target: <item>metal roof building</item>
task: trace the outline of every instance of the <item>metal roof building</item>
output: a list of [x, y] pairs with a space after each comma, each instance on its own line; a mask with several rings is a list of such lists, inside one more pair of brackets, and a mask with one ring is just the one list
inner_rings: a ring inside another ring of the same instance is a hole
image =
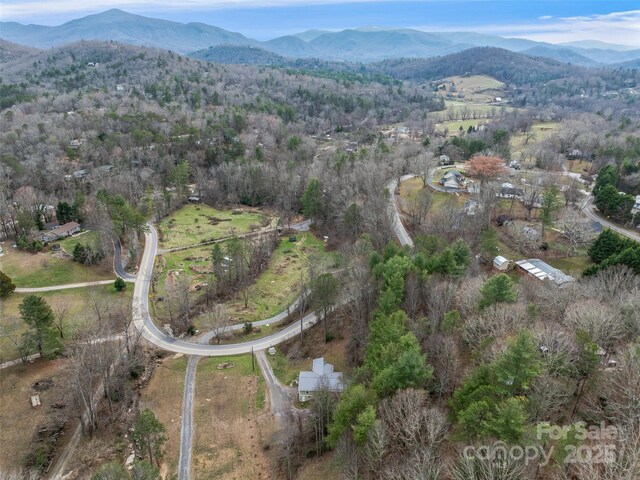
[[529, 259], [527, 260], [520, 260], [515, 262], [517, 268], [541, 280], [549, 279], [558, 285], [562, 285], [574, 280], [574, 278], [558, 269], [551, 266], [539, 259]]
[[306, 402], [312, 397], [314, 392], [325, 386], [331, 391], [337, 392], [342, 391], [344, 387], [341, 372], [334, 372], [333, 364], [325, 363], [323, 356], [313, 360], [312, 371], [300, 371], [298, 379], [298, 393], [300, 402]]

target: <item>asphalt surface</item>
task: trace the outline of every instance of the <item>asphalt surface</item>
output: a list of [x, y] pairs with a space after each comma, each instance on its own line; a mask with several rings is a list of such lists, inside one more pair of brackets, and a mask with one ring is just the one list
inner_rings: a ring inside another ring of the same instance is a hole
[[[396, 179], [393, 179], [386, 185], [389, 193], [389, 205], [390, 213], [392, 217], [393, 229], [399, 241], [402, 246], [408, 246], [409, 248], [413, 248], [414, 244], [408, 232], [402, 222], [395, 198], [395, 193], [398, 183]], [[410, 175], [405, 175], [400, 178], [401, 182], [409, 179], [415, 177], [415, 175], [409, 174]]]
[[593, 220], [598, 222], [604, 226], [626, 237], [636, 241], [640, 243], [640, 233], [627, 229], [621, 227], [609, 221], [598, 214], [594, 210], [593, 202], [593, 198], [591, 195], [582, 207], [582, 212], [587, 216]]
[[124, 280], [131, 282], [136, 280], [136, 276], [130, 274], [126, 272], [122, 264], [122, 249], [120, 241], [116, 238], [113, 243], [114, 245], [114, 270], [117, 275]]
[[[157, 233], [154, 227], [148, 223], [148, 229], [145, 233], [146, 241], [138, 275], [135, 284], [133, 298], [133, 320], [136, 327], [145, 339], [158, 347], [168, 351], [189, 355], [208, 356], [221, 356], [239, 354], [266, 349], [290, 338], [299, 333], [301, 327], [299, 322], [295, 322], [281, 330], [271, 335], [251, 341], [234, 344], [222, 345], [208, 345], [171, 337], [156, 326], [149, 312], [149, 292], [152, 273], [158, 244]], [[287, 317], [286, 311], [273, 317], [254, 323], [254, 325], [263, 325], [279, 321]], [[302, 328], [307, 329], [317, 322], [317, 317], [313, 312], [303, 318]], [[237, 324], [230, 329], [234, 330], [241, 329], [244, 325]]]

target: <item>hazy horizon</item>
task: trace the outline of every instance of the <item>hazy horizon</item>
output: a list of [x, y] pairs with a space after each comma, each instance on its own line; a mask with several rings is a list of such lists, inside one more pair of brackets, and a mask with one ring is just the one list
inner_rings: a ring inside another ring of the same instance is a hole
[[503, 0], [447, 0], [390, 2], [362, 1], [341, 2], [335, 1], [250, 0], [207, 2], [203, 0], [192, 0], [176, 5], [166, 1], [90, 0], [79, 6], [76, 1], [22, 0], [8, 0], [0, 4], [0, 20], [51, 26], [60, 25], [69, 21], [115, 8], [143, 16], [185, 23], [200, 22], [230, 30], [258, 40], [265, 40], [314, 29], [334, 31], [362, 28], [406, 28], [435, 32], [465, 31], [555, 43], [592, 40], [640, 48], [640, 10], [634, 10], [638, 2], [624, 1], [569, 1], [547, 0], [533, 3]]

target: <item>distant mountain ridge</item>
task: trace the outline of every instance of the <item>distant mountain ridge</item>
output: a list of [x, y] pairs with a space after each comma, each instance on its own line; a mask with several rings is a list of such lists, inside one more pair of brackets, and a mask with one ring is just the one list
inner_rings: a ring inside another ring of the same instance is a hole
[[110, 40], [137, 45], [154, 47], [186, 54], [220, 46], [235, 46], [259, 48], [288, 58], [316, 58], [332, 61], [345, 61], [368, 63], [397, 58], [427, 58], [455, 53], [474, 47], [495, 47], [536, 56], [540, 56], [583, 66], [598, 66], [604, 64], [619, 64], [640, 59], [640, 48], [589, 41], [574, 42], [558, 45], [530, 40], [469, 32], [426, 32], [409, 29], [385, 29], [372, 27], [334, 31], [312, 30], [261, 42], [236, 33], [202, 23], [182, 23], [131, 14], [118, 9], [112, 9], [102, 13], [79, 18], [58, 26], [24, 25], [13, 22], [0, 22], [0, 36], [11, 42], [37, 48], [48, 48], [82, 40]]

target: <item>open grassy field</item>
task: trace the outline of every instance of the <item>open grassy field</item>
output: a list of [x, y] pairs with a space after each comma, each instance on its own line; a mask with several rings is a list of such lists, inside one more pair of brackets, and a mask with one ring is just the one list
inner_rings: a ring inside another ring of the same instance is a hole
[[89, 245], [93, 246], [98, 242], [100, 233], [96, 231], [85, 231], [75, 235], [56, 242], [60, 245], [62, 249], [66, 251], [67, 253], [72, 254], [76, 244], [80, 243], [84, 245]]
[[453, 76], [442, 80], [441, 83], [446, 83], [453, 82], [455, 85], [458, 91], [468, 90], [469, 91], [474, 91], [488, 89], [498, 89], [504, 87], [505, 84], [492, 77], [484, 75], [472, 75], [470, 76]]
[[260, 275], [255, 283], [250, 288], [250, 294], [247, 309], [244, 304], [241, 297], [227, 304], [229, 313], [236, 322], [254, 321], [268, 318], [282, 311], [293, 302], [300, 292], [302, 282], [308, 278], [310, 261], [318, 271], [335, 269], [340, 265], [340, 259], [337, 253], [326, 252], [324, 243], [309, 232], [298, 233], [296, 242], [289, 242], [287, 238], [283, 238], [270, 259], [268, 268]]
[[298, 480], [324, 480], [328, 479], [341, 478], [343, 473], [343, 468], [337, 455], [333, 452], [323, 454], [320, 458], [307, 459], [298, 472], [296, 478]]
[[571, 257], [551, 258], [545, 259], [545, 261], [554, 267], [559, 269], [566, 273], [575, 277], [581, 275], [584, 270], [594, 262], [591, 259], [588, 255], [579, 255]]
[[[30, 448], [31, 441], [39, 426], [49, 417], [58, 411], [50, 408], [53, 403], [68, 403], [68, 391], [69, 373], [65, 368], [68, 363], [67, 359], [60, 358], [52, 361], [37, 361], [33, 364], [27, 365], [17, 365], [0, 371], [0, 432], [0, 474], [19, 469], [23, 467], [23, 461]], [[47, 379], [53, 382], [50, 388], [37, 392], [33, 387], [34, 383]], [[38, 392], [43, 406], [33, 409], [30, 403], [30, 396]]]
[[[432, 204], [429, 214], [436, 214], [441, 212], [446, 202], [454, 200], [461, 209], [468, 198], [467, 194], [461, 193], [457, 195], [435, 191], [431, 191]], [[423, 190], [423, 181], [419, 178], [414, 178], [403, 182], [400, 187], [398, 201], [401, 210], [406, 211], [407, 202], [416, 196], [419, 192]], [[434, 176], [434, 182], [437, 182], [445, 172], [454, 168], [438, 170]]]
[[163, 220], [159, 225], [160, 247], [165, 249], [188, 246], [236, 234], [244, 234], [269, 224], [270, 218], [263, 213], [253, 210], [246, 209], [220, 210], [204, 205], [189, 204], [178, 210]]
[[156, 367], [150, 382], [142, 392], [140, 402], [140, 409], [150, 408], [166, 428], [165, 434], [167, 441], [164, 445], [163, 450], [164, 454], [162, 471], [165, 478], [177, 478], [177, 469], [179, 456], [182, 406], [182, 402], [187, 359], [183, 356], [174, 356], [163, 360]]
[[4, 254], [0, 259], [0, 270], [12, 278], [14, 284], [18, 287], [41, 287], [109, 279], [115, 279], [115, 275], [111, 270], [110, 266], [106, 267], [88, 267], [73, 261], [68, 258], [62, 258], [62, 255], [54, 252], [41, 252], [36, 254], [24, 253], [12, 248], [5, 248]]
[[[131, 285], [123, 292], [118, 292], [110, 285], [100, 285], [93, 287], [89, 287], [48, 292], [42, 292], [37, 294], [45, 299], [55, 313], [59, 308], [66, 307], [67, 311], [65, 334], [65, 338], [69, 338], [82, 326], [95, 321], [95, 316], [90, 305], [95, 302], [99, 304], [121, 302], [129, 304], [132, 298], [133, 290]], [[13, 293], [7, 298], [0, 301], [0, 326], [10, 332], [12, 337], [21, 338], [22, 333], [26, 331], [28, 326], [20, 319], [19, 305], [28, 294]], [[11, 360], [19, 357], [15, 345], [6, 337], [0, 337], [0, 362]]]
[[525, 149], [535, 149], [535, 146], [542, 143], [548, 136], [557, 132], [561, 126], [561, 122], [540, 122], [532, 124], [531, 132], [534, 136], [527, 141], [528, 134], [517, 134], [511, 137], [510, 143], [513, 159], [518, 160], [523, 163], [523, 167], [530, 166], [526, 161], [527, 159], [523, 158]]
[[432, 112], [427, 115], [438, 123], [449, 122], [462, 117], [462, 113], [471, 116], [475, 116], [474, 125], [487, 120], [496, 116], [503, 107], [508, 111], [514, 111], [513, 107], [484, 103], [479, 103], [467, 101], [451, 100], [445, 100], [445, 111]]
[[192, 284], [207, 282], [211, 268], [210, 258], [212, 246], [208, 246], [196, 247], [178, 251], [159, 254], [156, 259], [155, 270], [158, 274], [157, 291], [157, 295], [164, 295], [166, 291], [166, 284], [167, 276], [170, 271], [178, 271], [182, 275], [190, 275]]
[[[263, 415], [265, 406], [265, 392], [264, 385], [256, 360], [254, 372], [250, 355], [201, 359], [197, 369], [196, 390], [194, 400], [194, 417], [195, 433], [192, 463], [194, 478], [221, 479], [247, 478], [258, 479], [272, 478], [269, 473], [270, 465], [264, 447], [270, 443], [271, 435], [275, 429], [275, 423], [270, 415]], [[224, 362], [233, 362], [235, 367], [218, 371], [217, 366]]]
[[459, 120], [447, 121], [441, 122], [436, 124], [436, 130], [443, 132], [447, 129], [449, 135], [457, 135], [460, 131], [460, 127], [462, 127], [464, 132], [466, 133], [469, 127], [475, 127], [484, 120], [472, 119], [466, 120]]

